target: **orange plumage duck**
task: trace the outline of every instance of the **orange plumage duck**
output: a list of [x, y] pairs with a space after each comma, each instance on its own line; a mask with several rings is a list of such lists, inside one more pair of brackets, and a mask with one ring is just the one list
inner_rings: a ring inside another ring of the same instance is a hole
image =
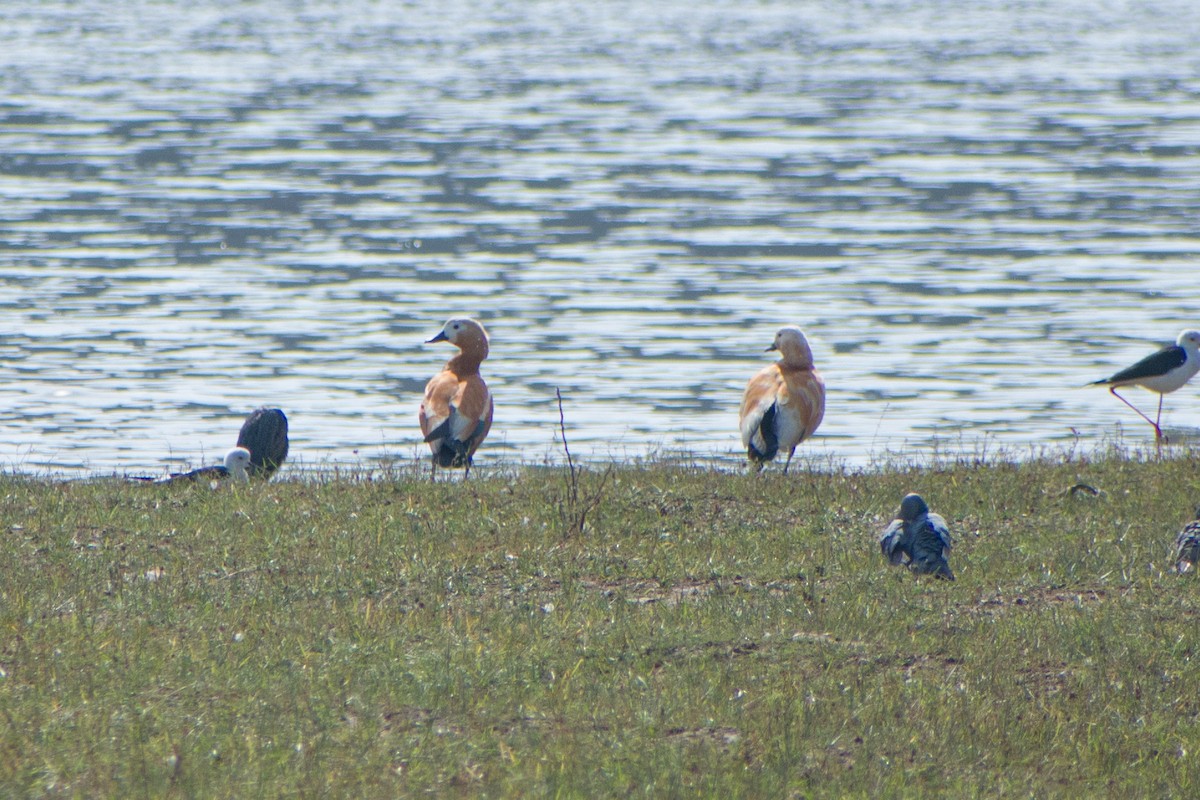
[[452, 318], [427, 343], [448, 342], [459, 349], [459, 353], [450, 359], [442, 370], [427, 383], [419, 413], [419, 422], [425, 441], [431, 447], [434, 475], [438, 467], [461, 467], [465, 469], [464, 477], [469, 474], [475, 452], [487, 436], [493, 421], [494, 405], [492, 395], [480, 373], [480, 365], [489, 355], [489, 338], [482, 324], [470, 318]]
[[825, 407], [825, 383], [814, 365], [811, 348], [802, 330], [795, 326], [785, 326], [776, 333], [773, 344], [766, 351], [780, 351], [781, 359], [758, 372], [747, 384], [740, 409], [740, 429], [750, 462], [759, 470], [782, 451], [788, 453], [783, 471], [786, 475], [796, 447], [815, 432], [823, 419]]

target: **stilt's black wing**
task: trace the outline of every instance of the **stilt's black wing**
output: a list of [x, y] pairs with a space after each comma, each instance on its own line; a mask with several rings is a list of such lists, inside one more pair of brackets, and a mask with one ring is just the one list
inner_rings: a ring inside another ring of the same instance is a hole
[[237, 445], [248, 449], [251, 454], [251, 463], [248, 471], [251, 476], [269, 478], [282, 464], [286, 458], [289, 447], [287, 418], [281, 409], [261, 407], [253, 411], [246, 419], [238, 436]]
[[1136, 382], [1141, 379], [1150, 378], [1165, 374], [1182, 365], [1187, 360], [1187, 353], [1185, 349], [1177, 345], [1167, 347], [1104, 379], [1094, 382], [1098, 384], [1118, 384]]

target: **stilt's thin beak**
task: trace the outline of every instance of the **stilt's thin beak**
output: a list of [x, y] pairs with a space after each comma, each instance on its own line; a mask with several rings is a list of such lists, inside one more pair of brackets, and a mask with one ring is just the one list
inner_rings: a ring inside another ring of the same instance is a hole
[[444, 341], [448, 340], [444, 330], [438, 332], [435, 336], [428, 340], [426, 340], [426, 343], [432, 343]]

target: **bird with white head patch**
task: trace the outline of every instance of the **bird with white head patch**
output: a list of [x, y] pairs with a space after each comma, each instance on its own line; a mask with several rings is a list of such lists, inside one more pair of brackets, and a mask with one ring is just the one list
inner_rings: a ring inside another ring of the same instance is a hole
[[879, 542], [882, 553], [892, 565], [907, 565], [911, 571], [918, 575], [931, 574], [938, 578], [954, 581], [955, 577], [949, 566], [947, 557], [952, 545], [950, 531], [944, 519], [939, 515], [931, 512], [928, 505], [920, 495], [911, 492], [903, 498], [897, 517], [879, 536]]
[[464, 467], [464, 477], [469, 475], [474, 453], [488, 434], [493, 421], [494, 405], [492, 396], [480, 373], [480, 365], [489, 353], [489, 338], [483, 326], [475, 320], [463, 317], [448, 320], [440, 332], [426, 342], [430, 343], [447, 341], [461, 351], [448, 361], [442, 371], [428, 381], [419, 412], [419, 421], [424, 440], [431, 447], [434, 476], [438, 467]]
[[222, 465], [203, 467], [180, 473], [173, 473], [165, 477], [153, 478], [137, 476], [130, 479], [151, 484], [167, 484], [171, 485], [196, 482], [206, 478], [215, 486], [218, 481], [231, 479], [242, 484], [249, 481], [252, 455], [248, 449], [239, 446], [231, 449], [226, 453]]
[[[1144, 358], [1107, 378], [1095, 381], [1088, 385], [1107, 385], [1111, 393], [1136, 412], [1154, 427], [1156, 441], [1165, 441], [1161, 426], [1161, 418], [1164, 395], [1175, 391], [1185, 385], [1200, 369], [1200, 330], [1184, 330], [1177, 337], [1176, 344], [1168, 346]], [[1158, 412], [1154, 421], [1117, 392], [1117, 388], [1131, 385], [1138, 386], [1159, 394]]]
[[825, 383], [814, 365], [811, 348], [800, 327], [790, 325], [779, 329], [767, 352], [778, 351], [782, 356], [779, 361], [760, 370], [747, 384], [739, 412], [741, 436], [750, 462], [759, 470], [782, 450], [788, 453], [782, 473], [786, 474], [796, 447], [815, 433], [823, 418], [825, 407]]
[[224, 470], [229, 477], [238, 482], [248, 482], [252, 458], [251, 451], [244, 447], [237, 446], [227, 452], [224, 459]]

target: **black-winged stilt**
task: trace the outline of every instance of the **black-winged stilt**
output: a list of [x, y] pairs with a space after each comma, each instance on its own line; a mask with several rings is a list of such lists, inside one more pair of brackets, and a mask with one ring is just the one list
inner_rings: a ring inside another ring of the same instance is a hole
[[[1111, 393], [1136, 412], [1154, 427], [1157, 441], [1164, 439], [1160, 425], [1163, 396], [1182, 387], [1200, 370], [1200, 330], [1183, 330], [1177, 338], [1176, 343], [1148, 356], [1107, 378], [1092, 382], [1088, 385], [1107, 385]], [[1152, 420], [1117, 392], [1117, 388], [1131, 385], [1139, 386], [1159, 394], [1159, 403], [1156, 418]]]

